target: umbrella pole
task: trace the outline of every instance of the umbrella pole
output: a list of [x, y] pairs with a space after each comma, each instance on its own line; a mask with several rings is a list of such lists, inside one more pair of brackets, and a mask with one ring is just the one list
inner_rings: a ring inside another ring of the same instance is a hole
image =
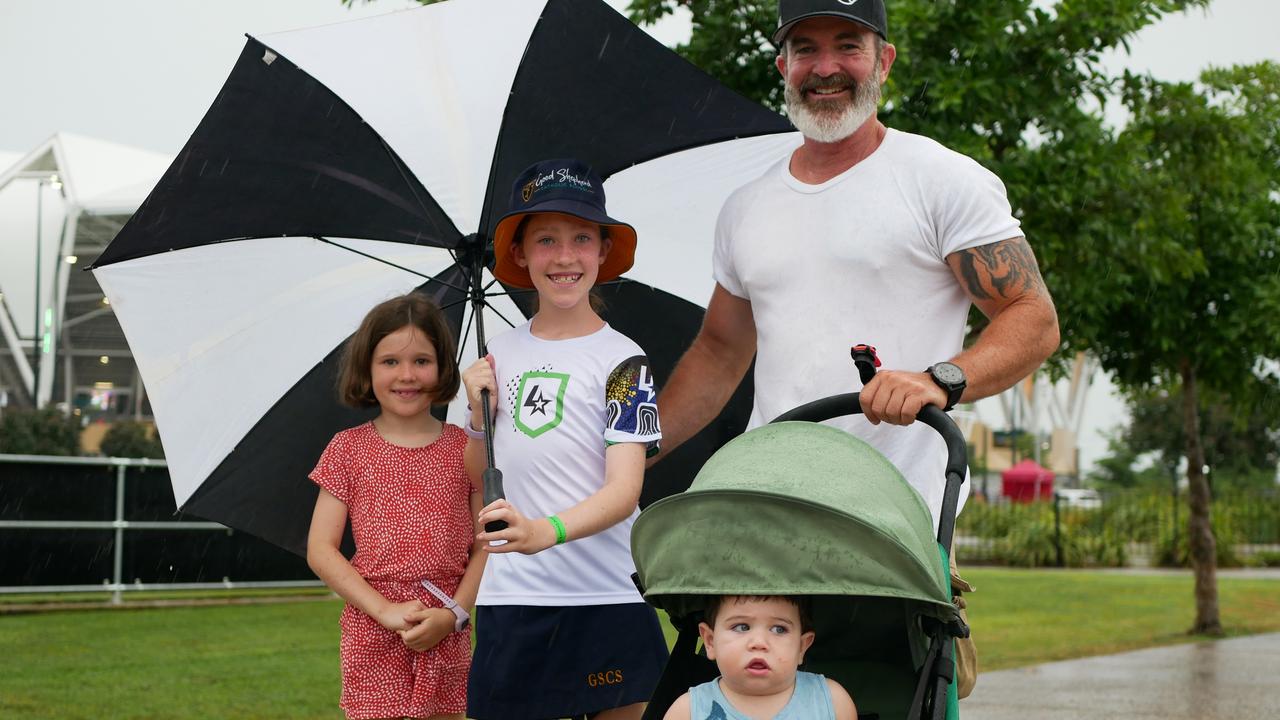
[[[466, 252], [471, 270], [471, 281], [469, 295], [476, 326], [478, 353], [481, 360], [487, 356], [487, 345], [484, 328], [483, 311], [485, 303], [482, 276], [485, 256], [484, 245], [478, 235], [473, 234], [463, 241], [469, 246]], [[495, 458], [493, 444], [493, 419], [489, 401], [490, 393], [485, 388], [481, 393], [483, 428], [487, 465], [482, 475], [483, 491], [483, 499], [485, 506], [505, 497], [501, 472], [495, 465]], [[485, 523], [485, 532], [497, 532], [508, 527], [505, 521], [498, 520]]]

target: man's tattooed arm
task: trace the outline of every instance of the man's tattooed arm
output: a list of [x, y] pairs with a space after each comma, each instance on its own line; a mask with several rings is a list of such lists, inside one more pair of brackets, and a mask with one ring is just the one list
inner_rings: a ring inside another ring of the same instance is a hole
[[1032, 373], [1059, 345], [1059, 332], [1056, 312], [1032, 251], [1024, 237], [1016, 237], [954, 253], [946, 258], [954, 276], [967, 295], [990, 320], [973, 343], [952, 360], [968, 374], [968, 385], [964, 397], [968, 402], [998, 393]]
[[990, 315], [1007, 303], [1025, 294], [1044, 297], [1048, 294], [1034, 255], [1025, 238], [1018, 237], [957, 252], [950, 259], [953, 270], [965, 291], [986, 314]]

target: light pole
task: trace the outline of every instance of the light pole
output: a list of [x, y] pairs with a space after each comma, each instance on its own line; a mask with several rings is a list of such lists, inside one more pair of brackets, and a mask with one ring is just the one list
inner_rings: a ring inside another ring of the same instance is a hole
[[32, 398], [33, 406], [39, 407], [40, 369], [44, 335], [41, 319], [42, 315], [41, 277], [42, 267], [42, 245], [43, 191], [46, 184], [58, 191], [62, 185], [56, 173], [44, 178], [40, 178], [37, 183], [37, 206], [35, 252], [35, 303], [33, 333], [33, 367]]

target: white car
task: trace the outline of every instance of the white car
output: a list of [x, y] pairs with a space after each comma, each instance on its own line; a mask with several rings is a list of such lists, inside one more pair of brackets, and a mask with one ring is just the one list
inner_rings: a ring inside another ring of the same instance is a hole
[[1096, 490], [1091, 488], [1061, 488], [1056, 491], [1057, 496], [1062, 499], [1066, 507], [1085, 509], [1099, 509], [1102, 505], [1102, 498]]

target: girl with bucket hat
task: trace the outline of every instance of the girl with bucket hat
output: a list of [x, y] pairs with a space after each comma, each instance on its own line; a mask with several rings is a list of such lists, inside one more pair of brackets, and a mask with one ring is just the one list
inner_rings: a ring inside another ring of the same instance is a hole
[[486, 467], [482, 435], [473, 429], [482, 424], [481, 390], [487, 389], [495, 419], [492, 441], [507, 495], [482, 509], [479, 522], [505, 521], [507, 528], [478, 535], [489, 554], [476, 605], [477, 640], [468, 695], [468, 716], [480, 720], [578, 717], [639, 718], [666, 661], [666, 646], [655, 612], [643, 602], [631, 579], [630, 528], [636, 516], [646, 455], [656, 451], [660, 435], [653, 380], [644, 351], [601, 319], [590, 302], [592, 286], [617, 277], [631, 267], [637, 242], [634, 228], [607, 215], [602, 181], [591, 169], [576, 160], [547, 160], [527, 168], [514, 183], [510, 209], [495, 230], [495, 276], [506, 285], [537, 290], [538, 309], [530, 321], [491, 340], [488, 355], [462, 374], [472, 411], [466, 465], [475, 477]]

